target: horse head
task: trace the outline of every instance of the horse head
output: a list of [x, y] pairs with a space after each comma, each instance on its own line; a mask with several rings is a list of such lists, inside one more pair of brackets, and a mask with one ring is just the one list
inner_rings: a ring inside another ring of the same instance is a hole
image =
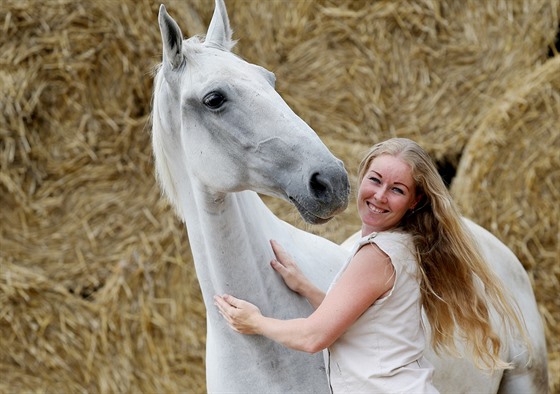
[[298, 210], [304, 220], [313, 224], [324, 223], [347, 207], [349, 191], [348, 177], [342, 162], [333, 156], [311, 128], [291, 110], [275, 89], [275, 75], [263, 68], [247, 62], [231, 52], [234, 42], [223, 0], [216, 0], [216, 8], [205, 39], [194, 37], [184, 41], [179, 25], [169, 16], [164, 6], [160, 6], [159, 23], [163, 44], [163, 61], [156, 77], [156, 88], [158, 103], [154, 102], [153, 135], [154, 149], [161, 151], [155, 153], [157, 173], [163, 189], [177, 209], [179, 199], [175, 176], [168, 174], [175, 167], [178, 173], [186, 173], [218, 202], [227, 193], [250, 190], [290, 201]]

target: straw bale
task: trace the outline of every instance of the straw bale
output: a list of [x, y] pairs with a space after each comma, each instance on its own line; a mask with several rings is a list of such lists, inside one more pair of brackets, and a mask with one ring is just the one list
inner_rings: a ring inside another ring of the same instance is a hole
[[436, 159], [448, 158], [456, 163], [462, 148], [490, 105], [516, 79], [517, 70], [528, 68], [546, 58], [549, 43], [553, 41], [559, 19], [557, 1], [389, 1], [337, 1], [259, 2], [247, 7], [245, 0], [228, 1], [231, 8], [233, 25], [240, 40], [239, 51], [243, 56], [266, 66], [277, 74], [279, 89], [288, 101], [320, 134], [335, 137], [342, 143], [360, 143], [365, 145], [395, 135], [413, 138], [430, 149]]
[[[555, 361], [560, 353], [560, 312], [558, 294], [560, 287], [560, 64], [558, 56], [538, 67], [520, 72], [517, 81], [489, 111], [468, 143], [452, 187], [452, 192], [465, 214], [490, 230], [512, 248], [527, 269], [532, 281], [536, 296], [546, 324], [549, 350]], [[560, 366], [557, 361], [551, 363], [551, 372], [553, 392], [560, 390]]]
[[[149, 131], [152, 70], [161, 58], [157, 13], [159, 3], [148, 0], [49, 0], [4, 0], [0, 9], [0, 87], [3, 97], [0, 107], [0, 392], [201, 392], [205, 391], [204, 362], [205, 313], [184, 227], [161, 198], [154, 180]], [[226, 0], [240, 55], [277, 73], [279, 91], [336, 155], [344, 160], [354, 182], [358, 159], [372, 142], [394, 135], [416, 138], [441, 163], [457, 164], [471, 134], [489, 122], [493, 102], [502, 102], [512, 86], [530, 82], [530, 78], [518, 79], [543, 65], [559, 23], [560, 6], [558, 0], [438, 1], [390, 1], [320, 0], [276, 1]], [[265, 199], [272, 209], [285, 220], [339, 242], [359, 227], [354, 205], [326, 226], [305, 226], [290, 206], [277, 200]], [[213, 12], [213, 0], [170, 0], [165, 2], [186, 36], [204, 33]], [[535, 279], [547, 279], [539, 250], [530, 249], [536, 265], [524, 260]], [[543, 313], [556, 321], [560, 306], [547, 303], [558, 291], [539, 296]], [[560, 354], [555, 346], [551, 351], [551, 369], [558, 371]], [[526, 113], [518, 122], [531, 123], [534, 112]], [[541, 234], [539, 221], [530, 230]]]
[[60, 0], [47, 2], [4, 1], [0, 13], [2, 23], [0, 80], [5, 99], [0, 104], [0, 221], [1, 225], [0, 272], [0, 350], [1, 392], [179, 392], [204, 390], [204, 314], [184, 227], [161, 199], [154, 179], [148, 125], [152, 81], [151, 70], [159, 60], [159, 32], [157, 28], [157, 3], [105, 0], [82, 2]]

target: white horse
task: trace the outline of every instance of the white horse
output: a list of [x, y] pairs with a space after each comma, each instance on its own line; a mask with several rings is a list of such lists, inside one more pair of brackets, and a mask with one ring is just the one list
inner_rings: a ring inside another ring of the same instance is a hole
[[[256, 393], [329, 392], [321, 354], [312, 355], [287, 349], [263, 337], [240, 335], [229, 328], [212, 303], [214, 294], [229, 293], [257, 304], [265, 315], [281, 318], [303, 317], [312, 312], [306, 301], [289, 290], [267, 263], [274, 257], [268, 240], [277, 239], [300, 264], [303, 271], [319, 286], [325, 289], [348, 254], [347, 249], [322, 238], [298, 229], [280, 220], [264, 205], [257, 192], [291, 201], [305, 220], [311, 223], [324, 223], [347, 207], [349, 190], [347, 174], [341, 161], [333, 156], [310, 127], [293, 112], [274, 89], [274, 75], [259, 66], [248, 63], [230, 52], [234, 44], [228, 18], [223, 0], [216, 0], [216, 7], [205, 40], [194, 37], [185, 41], [176, 22], [160, 7], [159, 22], [163, 43], [163, 62], [155, 78], [152, 120], [152, 138], [156, 172], [163, 191], [186, 224], [195, 266], [207, 311], [206, 366], [208, 392]], [[543, 360], [540, 356], [544, 345], [540, 320], [527, 277], [521, 266], [505, 247], [485, 233], [477, 233], [482, 239], [483, 247], [490, 245], [493, 265], [508, 284], [515, 287], [535, 341], [534, 346], [539, 356], [532, 368], [525, 368], [524, 356], [516, 362], [519, 367], [510, 374], [514, 379], [503, 388], [510, 392], [542, 392], [534, 386], [544, 378], [546, 369], [546, 353]], [[496, 393], [503, 376], [486, 376], [466, 361], [429, 356], [437, 368], [436, 383], [442, 392], [465, 392]], [[514, 343], [512, 354], [518, 353]]]

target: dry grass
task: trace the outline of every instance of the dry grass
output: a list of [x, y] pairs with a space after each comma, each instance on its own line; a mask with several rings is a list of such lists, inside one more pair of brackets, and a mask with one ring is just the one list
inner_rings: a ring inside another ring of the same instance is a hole
[[[3, 94], [0, 110], [0, 392], [204, 392], [204, 313], [184, 227], [162, 200], [153, 174], [148, 122], [153, 68], [161, 59], [156, 3], [141, 1], [4, 0], [0, 9], [0, 84]], [[316, 131], [354, 176], [359, 158], [372, 142], [396, 135], [417, 139], [439, 162], [462, 166], [452, 188], [467, 215], [491, 229], [517, 253], [530, 273], [548, 330], [552, 392], [560, 392], [560, 362], [558, 284], [559, 129], [560, 97], [558, 57], [548, 60], [546, 55], [558, 29], [560, 8], [558, 0], [438, 1], [270, 1], [226, 0], [240, 55], [275, 72], [282, 96]], [[187, 36], [204, 32], [213, 10], [212, 0], [171, 0], [166, 5]], [[339, 242], [358, 228], [354, 206], [327, 226], [308, 229]], [[277, 215], [299, 226], [304, 226], [287, 204], [267, 199]]]
[[490, 109], [467, 145], [456, 177], [452, 186], [453, 194], [467, 216], [475, 217], [480, 224], [489, 229], [509, 246], [522, 261], [532, 280], [540, 310], [547, 324], [547, 334], [550, 357], [550, 374], [555, 380], [555, 390], [559, 390], [560, 362], [560, 306], [558, 296], [560, 285], [560, 131], [558, 123], [560, 116], [560, 57], [556, 57], [540, 66], [519, 73], [518, 83], [505, 93], [503, 98]]

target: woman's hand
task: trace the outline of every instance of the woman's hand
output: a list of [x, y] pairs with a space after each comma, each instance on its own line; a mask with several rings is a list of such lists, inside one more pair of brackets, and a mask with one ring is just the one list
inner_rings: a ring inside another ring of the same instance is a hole
[[217, 296], [217, 294], [214, 298], [214, 303], [218, 308], [219, 312], [225, 319], [231, 328], [236, 331], [243, 334], [261, 334], [259, 328], [259, 319], [262, 315], [258, 307], [246, 301], [234, 297], [230, 295]]
[[271, 265], [274, 270], [279, 273], [288, 287], [293, 291], [305, 297], [314, 308], [318, 308], [325, 296], [325, 293], [310, 282], [300, 269], [296, 263], [280, 244], [272, 240], [270, 242], [276, 257], [276, 259], [271, 261]]
[[279, 273], [288, 287], [293, 291], [303, 295], [305, 288], [308, 284], [308, 280], [292, 258], [278, 242], [271, 240], [270, 243], [277, 259], [272, 260], [270, 264], [275, 271]]

